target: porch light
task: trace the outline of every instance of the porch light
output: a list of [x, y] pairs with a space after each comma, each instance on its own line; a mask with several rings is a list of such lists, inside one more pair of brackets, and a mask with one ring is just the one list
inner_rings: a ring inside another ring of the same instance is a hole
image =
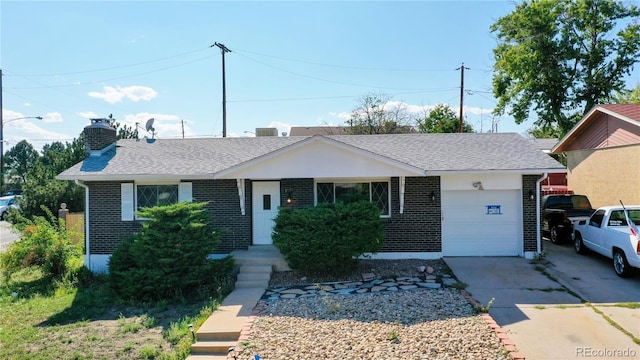
[[433, 191], [431, 191], [430, 196], [431, 202], [434, 203], [436, 199], [435, 192]]
[[290, 189], [285, 189], [285, 192], [286, 202], [288, 205], [292, 204], [292, 190]]
[[479, 190], [484, 190], [483, 186], [481, 181], [475, 181], [477, 182], [473, 182], [472, 185], [473, 187], [478, 189]]
[[530, 199], [530, 200], [534, 200], [535, 199], [535, 195], [533, 191], [531, 190], [528, 191], [528, 195]]

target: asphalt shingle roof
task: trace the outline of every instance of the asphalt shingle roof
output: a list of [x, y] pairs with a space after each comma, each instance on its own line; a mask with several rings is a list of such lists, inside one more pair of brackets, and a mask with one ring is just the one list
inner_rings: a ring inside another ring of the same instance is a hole
[[[286, 151], [289, 146], [307, 141], [312, 141], [313, 137], [257, 137], [178, 139], [157, 139], [152, 142], [131, 139], [118, 141], [117, 147], [101, 156], [93, 156], [63, 172], [58, 178], [65, 180], [99, 178], [125, 179], [143, 176], [156, 177], [214, 177], [214, 174], [279, 150]], [[408, 134], [386, 135], [333, 135], [319, 137], [330, 143], [334, 141], [376, 155], [428, 171], [482, 171], [493, 170], [514, 171], [564, 169], [562, 165], [538, 149], [534, 144], [515, 133], [472, 133], [468, 134]]]

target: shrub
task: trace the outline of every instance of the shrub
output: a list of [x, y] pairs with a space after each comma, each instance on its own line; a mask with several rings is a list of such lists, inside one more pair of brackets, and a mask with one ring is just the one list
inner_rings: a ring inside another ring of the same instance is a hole
[[61, 280], [73, 273], [78, 271], [81, 266], [82, 247], [72, 241], [70, 234], [66, 229], [64, 220], [58, 220], [47, 207], [43, 207], [43, 211], [47, 214], [48, 219], [41, 216], [34, 216], [32, 221], [21, 216], [13, 227], [21, 233], [21, 239], [11, 244], [5, 253], [0, 254], [0, 267], [6, 279], [18, 270], [30, 267], [39, 267], [42, 271], [44, 276], [51, 277], [56, 280]]
[[229, 257], [222, 260], [211, 260], [207, 258], [219, 244], [219, 232], [213, 230], [208, 222], [208, 213], [203, 209], [206, 203], [182, 203], [146, 208], [137, 215], [149, 219], [143, 222], [141, 231], [124, 240], [111, 256], [109, 263], [109, 276], [110, 286], [118, 296], [125, 300], [135, 300], [139, 301], [176, 300], [188, 295], [193, 295], [195, 290], [218, 291], [227, 284], [227, 276], [233, 268], [233, 260]]
[[380, 210], [374, 205], [366, 201], [359, 201], [346, 204], [341, 203], [331, 204], [321, 204], [314, 208], [298, 209], [282, 208], [275, 220], [273, 237], [274, 245], [282, 252], [291, 268], [306, 273], [328, 272], [334, 274], [341, 274], [351, 271], [357, 263], [357, 258], [367, 253], [375, 253], [380, 249], [384, 236], [383, 224], [380, 218]]

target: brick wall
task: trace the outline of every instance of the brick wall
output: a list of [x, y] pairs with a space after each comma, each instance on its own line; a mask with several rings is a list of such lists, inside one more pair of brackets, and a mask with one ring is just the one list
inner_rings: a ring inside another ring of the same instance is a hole
[[[386, 235], [382, 251], [405, 252], [441, 252], [440, 199], [440, 177], [408, 177], [405, 182], [405, 197], [404, 214], [399, 214], [399, 178], [391, 179], [392, 218], [383, 219]], [[216, 253], [227, 253], [235, 249], [245, 249], [252, 243], [251, 230], [252, 206], [251, 180], [245, 181], [245, 216], [241, 214], [236, 180], [192, 180], [192, 194], [195, 202], [208, 202], [206, 209], [211, 212], [213, 227], [222, 231], [222, 243]], [[119, 182], [94, 182], [88, 184], [90, 188], [90, 203], [89, 208], [90, 220], [91, 254], [109, 254], [118, 246], [122, 239], [141, 229], [140, 221], [121, 221], [121, 199]], [[281, 184], [281, 196], [282, 206], [301, 208], [314, 205], [314, 179], [282, 179]], [[291, 191], [293, 203], [287, 205], [285, 189]], [[435, 202], [431, 202], [431, 191], [437, 196]]]
[[[297, 209], [314, 206], [314, 178], [302, 178], [300, 179], [282, 179], [280, 184], [281, 188], [281, 207], [288, 207]], [[287, 191], [291, 191], [291, 203], [287, 205]]]
[[[403, 214], [399, 214], [399, 178], [395, 177], [391, 181], [392, 216], [388, 219], [384, 219], [386, 236], [382, 251], [391, 252], [440, 252], [442, 248], [440, 196], [440, 177], [406, 177], [405, 182], [404, 209]], [[434, 202], [431, 201], [431, 192], [433, 192], [436, 198]]]
[[214, 228], [222, 230], [221, 240], [221, 244], [215, 253], [228, 253], [236, 249], [245, 249], [252, 243], [251, 234], [251, 219], [252, 209], [251, 204], [252, 194], [250, 181], [245, 181], [245, 216], [241, 214], [240, 204], [236, 180], [200, 180], [192, 182], [192, 193], [194, 201], [201, 202], [208, 202], [206, 209], [210, 211], [212, 216], [212, 223]]
[[523, 244], [525, 252], [537, 251], [536, 228], [536, 200], [531, 200], [529, 194], [530, 191], [535, 194], [536, 188], [536, 182], [543, 174], [538, 175], [522, 175], [522, 188], [523, 220]]
[[89, 186], [89, 214], [90, 224], [89, 228], [90, 244], [90, 253], [95, 254], [111, 254], [117, 247], [123, 239], [131, 235], [136, 231], [142, 229], [138, 221], [121, 221], [121, 186], [119, 182], [91, 182], [86, 184]]

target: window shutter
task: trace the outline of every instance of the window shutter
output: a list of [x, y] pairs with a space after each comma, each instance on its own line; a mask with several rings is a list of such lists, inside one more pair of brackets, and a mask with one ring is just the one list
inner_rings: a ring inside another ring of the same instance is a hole
[[182, 182], [179, 184], [178, 193], [178, 199], [180, 202], [185, 201], [191, 203], [192, 201], [192, 183], [190, 182]]
[[134, 221], [134, 183], [121, 183], [121, 211], [122, 221]]

